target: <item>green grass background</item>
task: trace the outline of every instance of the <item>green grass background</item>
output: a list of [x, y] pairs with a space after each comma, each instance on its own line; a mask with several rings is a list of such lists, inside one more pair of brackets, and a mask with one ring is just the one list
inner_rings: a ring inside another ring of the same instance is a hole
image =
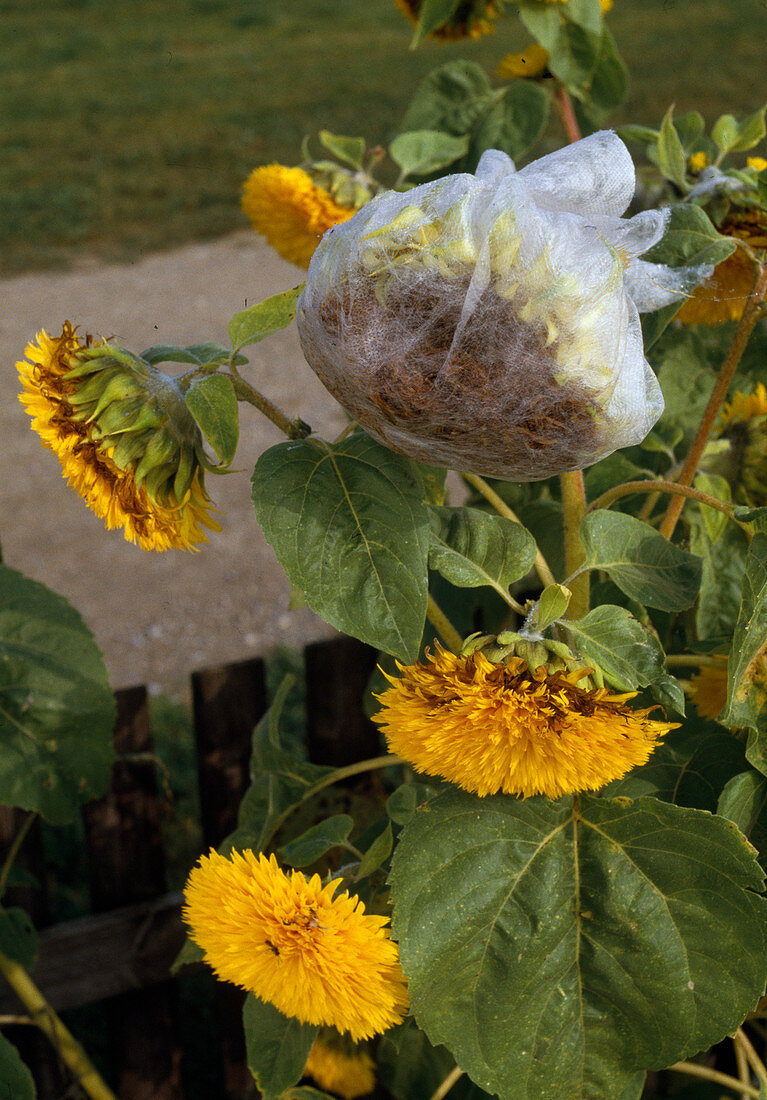
[[[323, 127], [383, 143], [395, 132], [414, 86], [435, 64], [453, 57], [469, 57], [493, 70], [505, 52], [521, 49], [529, 39], [510, 8], [495, 35], [473, 43], [445, 46], [432, 42], [410, 53], [408, 24], [388, 0], [97, 0], [5, 0], [0, 5], [0, 271], [7, 273], [60, 264], [83, 252], [105, 259], [122, 259], [196, 238], [214, 237], [246, 224], [238, 206], [242, 180], [255, 165], [275, 160], [298, 162], [301, 139]], [[710, 121], [726, 110], [738, 115], [753, 112], [767, 97], [767, 0], [617, 0], [608, 20], [633, 77], [629, 100], [611, 121], [657, 122], [672, 101], [680, 112], [697, 106]]]

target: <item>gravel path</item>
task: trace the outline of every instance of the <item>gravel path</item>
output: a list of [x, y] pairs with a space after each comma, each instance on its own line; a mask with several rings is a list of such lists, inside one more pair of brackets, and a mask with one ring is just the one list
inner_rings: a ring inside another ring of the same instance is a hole
[[[67, 273], [32, 274], [0, 281], [1, 400], [0, 525], [4, 561], [66, 596], [82, 614], [104, 650], [115, 688], [137, 684], [183, 696], [189, 671], [268, 652], [277, 645], [297, 646], [333, 632], [307, 609], [288, 610], [288, 584], [254, 518], [248, 482], [258, 454], [284, 437], [249, 406], [243, 409], [237, 472], [209, 479], [208, 487], [221, 513], [222, 533], [213, 533], [199, 553], [145, 552], [125, 541], [120, 532], [109, 532], [62, 480], [58, 460], [42, 448], [17, 397], [19, 385], [14, 365], [39, 328], [57, 335], [65, 318], [80, 326], [81, 331], [112, 337], [134, 352], [155, 343], [187, 344], [208, 338], [226, 342], [226, 325], [233, 312], [299, 282], [303, 273], [280, 259], [252, 233], [244, 231], [220, 241], [192, 245], [121, 266], [84, 265]], [[344, 424], [344, 416], [304, 362], [293, 327], [252, 348], [246, 376], [291, 415], [301, 415], [320, 433], [335, 435]]]

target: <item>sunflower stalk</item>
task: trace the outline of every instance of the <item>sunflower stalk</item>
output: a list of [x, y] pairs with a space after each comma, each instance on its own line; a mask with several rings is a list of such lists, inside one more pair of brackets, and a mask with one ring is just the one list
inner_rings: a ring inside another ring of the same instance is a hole
[[299, 418], [292, 420], [263, 394], [248, 383], [239, 373], [233, 363], [230, 363], [230, 377], [238, 400], [249, 404], [256, 408], [275, 424], [289, 439], [302, 439], [311, 434], [312, 428]]
[[102, 1079], [81, 1046], [69, 1031], [22, 966], [0, 952], [0, 970], [28, 1011], [30, 1018], [50, 1039], [62, 1060], [72, 1073], [81, 1089], [93, 1100], [117, 1100], [115, 1095]]
[[586, 513], [586, 502], [583, 476], [581, 470], [560, 474], [560, 481], [564, 520], [565, 567], [570, 581], [567, 585], [571, 590], [572, 594], [566, 614], [569, 619], [580, 619], [588, 613], [590, 602], [590, 584], [588, 571], [582, 568], [585, 561], [585, 553], [580, 537], [580, 525]]
[[[693, 481], [712, 429], [727, 395], [729, 388], [752, 332], [761, 317], [760, 307], [767, 293], [767, 265], [760, 268], [746, 305], [697, 432], [678, 479], [678, 485], [689, 487]], [[684, 505], [684, 496], [673, 496], [659, 530], [665, 538], [671, 539]]]
[[442, 637], [449, 649], [456, 654], [461, 652], [463, 644], [463, 639], [436, 602], [430, 593], [427, 604], [427, 617], [429, 621]]
[[744, 529], [749, 527], [735, 519], [733, 506], [697, 489], [671, 481], [658, 480], [624, 482], [605, 492], [589, 505], [586, 511], [590, 513], [603, 508], [607, 508], [616, 501], [624, 496], [643, 493], [677, 495], [690, 498], [721, 512]]

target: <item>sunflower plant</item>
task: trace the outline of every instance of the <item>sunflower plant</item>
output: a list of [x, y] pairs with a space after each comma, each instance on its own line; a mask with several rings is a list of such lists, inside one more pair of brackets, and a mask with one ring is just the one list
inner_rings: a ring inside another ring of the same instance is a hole
[[[711, 1086], [739, 1096], [765, 1096], [767, 783], [767, 162], [759, 154], [766, 112], [706, 123], [696, 112], [612, 131], [604, 123], [626, 94], [626, 72], [608, 25], [608, 0], [520, 0], [514, 9], [534, 41], [488, 74], [471, 61], [446, 63], [425, 76], [388, 148], [322, 130], [318, 157], [306, 143], [299, 166], [259, 166], [245, 184], [243, 206], [255, 229], [286, 258], [307, 269], [306, 281], [232, 316], [229, 345], [157, 346], [138, 354], [76, 333], [39, 334], [18, 366], [31, 423], [93, 512], [144, 550], [195, 549], [217, 525], [207, 485], [235, 459], [242, 406], [268, 417], [287, 437], [260, 457], [251, 477], [254, 512], [295, 593], [329, 623], [380, 651], [368, 704], [387, 751], [337, 770], [308, 761], [279, 736], [287, 682], [253, 736], [251, 779], [234, 834], [190, 871], [184, 913], [191, 935], [178, 963], [204, 959], [220, 978], [248, 991], [243, 1019], [250, 1067], [265, 1100], [365, 1096], [376, 1086], [399, 1100], [494, 1097], [504, 1100], [644, 1100]], [[39, 607], [39, 638], [57, 599], [3, 567], [2, 658], [10, 657], [8, 740], [20, 752], [0, 776], [6, 801], [57, 819], [103, 783], [101, 668], [71, 610], [56, 625], [78, 635], [77, 656], [53, 678], [49, 661], [23, 645], [26, 608]], [[338, 439], [321, 439], [297, 410], [279, 410], [247, 369], [247, 349], [295, 321], [306, 360], [350, 416]], [[396, 0], [420, 42], [501, 34], [513, 5], [496, 0]], [[20, 917], [0, 909], [0, 964], [28, 999], [27, 957], [10, 934]], [[67, 736], [74, 677], [97, 730], [87, 765]], [[320, 813], [318, 794], [350, 781], [364, 784], [367, 814], [352, 813], [341, 785], [331, 816]], [[92, 1097], [108, 1094], [78, 1050], [71, 1057]], [[31, 728], [42, 782], [21, 770]], [[44, 666], [51, 695], [38, 708]], [[4, 1044], [0, 1059], [24, 1077]]]

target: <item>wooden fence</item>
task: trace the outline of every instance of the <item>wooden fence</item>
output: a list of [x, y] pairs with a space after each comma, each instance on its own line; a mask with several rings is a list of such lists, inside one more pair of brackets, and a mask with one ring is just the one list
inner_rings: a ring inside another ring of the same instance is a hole
[[[161, 824], [162, 808], [154, 763], [146, 758], [117, 760], [108, 795], [84, 807], [84, 822], [92, 915], [47, 927], [44, 858], [39, 830], [32, 829], [21, 850], [18, 864], [38, 877], [43, 889], [13, 888], [6, 903], [25, 906], [40, 930], [40, 957], [33, 976], [55, 1010], [98, 1003], [110, 1037], [111, 1084], [121, 1100], [184, 1100], [177, 983], [170, 978], [169, 967], [185, 940], [180, 893], [167, 893]], [[203, 850], [216, 845], [234, 828], [240, 799], [247, 786], [252, 730], [267, 709], [263, 660], [253, 659], [195, 673], [192, 677], [193, 718], [197, 757]], [[363, 693], [376, 660], [375, 651], [348, 637], [308, 645], [305, 651], [308, 756], [313, 762], [342, 765], [380, 753], [378, 734], [362, 709]], [[217, 986], [221, 1083], [205, 1100], [244, 1100], [258, 1095], [247, 1067], [241, 1025], [242, 995], [234, 986]], [[47, 1039], [33, 1027], [12, 1025], [3, 1032], [16, 1045], [35, 1076], [40, 1100], [57, 1100], [78, 1095]], [[146, 689], [140, 687], [117, 692], [116, 752], [124, 758], [152, 752], [152, 738]], [[0, 845], [7, 847], [24, 815], [0, 807]], [[24, 1012], [12, 992], [0, 979], [0, 1015]]]

